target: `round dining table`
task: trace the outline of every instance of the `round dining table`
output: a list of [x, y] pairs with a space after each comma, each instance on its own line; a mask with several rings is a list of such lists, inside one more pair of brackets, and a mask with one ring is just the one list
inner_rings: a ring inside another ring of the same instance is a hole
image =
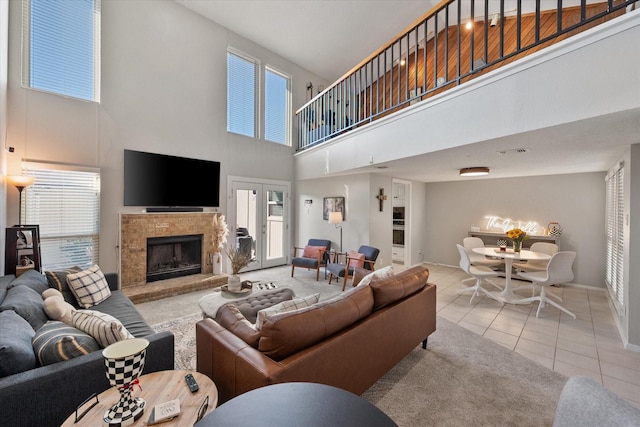
[[512, 249], [508, 249], [502, 252], [499, 248], [487, 247], [472, 248], [474, 253], [476, 253], [487, 256], [500, 258], [504, 260], [505, 266], [505, 285], [503, 290], [499, 292], [487, 292], [491, 297], [502, 303], [519, 304], [530, 304], [532, 299], [523, 297], [514, 293], [511, 286], [512, 266], [514, 260], [522, 261], [523, 260], [539, 260], [543, 261], [552, 258], [547, 254], [523, 249], [520, 253], [514, 253]]

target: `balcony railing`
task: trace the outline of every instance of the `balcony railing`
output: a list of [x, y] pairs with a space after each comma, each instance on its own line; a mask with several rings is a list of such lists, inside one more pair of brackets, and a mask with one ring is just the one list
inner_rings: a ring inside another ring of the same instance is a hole
[[[636, 0], [589, 1], [585, 0], [451, 0], [443, 2], [407, 29], [405, 33], [371, 55], [297, 111], [298, 150], [303, 150], [437, 94], [552, 44], [611, 19], [633, 8]], [[549, 4], [555, 5], [552, 9], [542, 9]]]

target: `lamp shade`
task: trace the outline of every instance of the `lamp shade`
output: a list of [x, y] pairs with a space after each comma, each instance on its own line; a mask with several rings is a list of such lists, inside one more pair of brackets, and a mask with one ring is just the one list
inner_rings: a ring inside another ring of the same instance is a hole
[[343, 222], [342, 217], [342, 212], [338, 211], [339, 212], [330, 212], [329, 214], [329, 218], [328, 220], [329, 224], [339, 224]]
[[23, 188], [32, 185], [36, 179], [34, 177], [25, 175], [14, 175], [12, 176], [10, 175], [5, 177], [8, 183], [18, 188]]

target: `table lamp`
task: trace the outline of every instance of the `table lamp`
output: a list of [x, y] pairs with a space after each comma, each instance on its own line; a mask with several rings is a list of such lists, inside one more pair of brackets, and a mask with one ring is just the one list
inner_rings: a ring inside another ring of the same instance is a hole
[[342, 216], [342, 212], [338, 211], [336, 212], [330, 212], [328, 222], [335, 225], [335, 227], [340, 229], [340, 251], [342, 251], [342, 226], [337, 224], [341, 224], [343, 221]]
[[35, 180], [35, 178], [31, 176], [23, 175], [17, 175], [13, 176], [6, 176], [6, 182], [16, 187], [19, 192], [19, 218], [18, 225], [21, 225], [21, 216], [22, 196], [22, 192], [24, 188], [33, 184]]

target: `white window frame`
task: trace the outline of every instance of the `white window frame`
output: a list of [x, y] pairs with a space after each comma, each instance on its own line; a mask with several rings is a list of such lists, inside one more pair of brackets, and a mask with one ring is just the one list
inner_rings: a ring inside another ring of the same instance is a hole
[[[261, 101], [260, 96], [261, 91], [260, 84], [260, 76], [261, 64], [259, 60], [231, 47], [227, 47], [227, 77], [229, 74], [229, 65], [228, 56], [231, 54], [254, 64], [255, 68], [254, 79], [254, 103], [253, 107], [254, 121], [253, 135], [240, 134], [229, 129], [229, 106], [227, 101], [227, 132], [250, 137], [255, 138], [259, 138], [260, 135], [259, 130], [261, 128], [260, 123], [259, 105]], [[227, 78], [227, 100], [229, 99], [229, 82]]]
[[22, 201], [22, 224], [39, 225], [40, 233], [42, 266], [45, 271], [49, 271], [76, 266], [86, 268], [93, 264], [97, 264], [99, 259], [100, 207], [100, 170], [96, 168], [63, 164], [26, 161], [21, 164], [26, 174], [35, 177], [35, 182], [24, 190]]
[[618, 166], [609, 172], [605, 178], [606, 184], [606, 253], [605, 278], [608, 291], [615, 307], [619, 315], [624, 316], [625, 312], [624, 258], [624, 179], [624, 162], [620, 162]]
[[[93, 36], [93, 49], [92, 66], [93, 78], [92, 97], [88, 99], [84, 97], [79, 97], [51, 86], [34, 87], [31, 83], [31, 75], [32, 71], [31, 62], [31, 6], [32, 0], [23, 0], [22, 3], [22, 76], [22, 87], [30, 89], [60, 95], [69, 98], [98, 103], [100, 102], [100, 98], [101, 40], [101, 0], [93, 0], [93, 14], [92, 18]], [[60, 56], [60, 62], [64, 64], [65, 58]], [[66, 3], [67, 6], [74, 3]]]

